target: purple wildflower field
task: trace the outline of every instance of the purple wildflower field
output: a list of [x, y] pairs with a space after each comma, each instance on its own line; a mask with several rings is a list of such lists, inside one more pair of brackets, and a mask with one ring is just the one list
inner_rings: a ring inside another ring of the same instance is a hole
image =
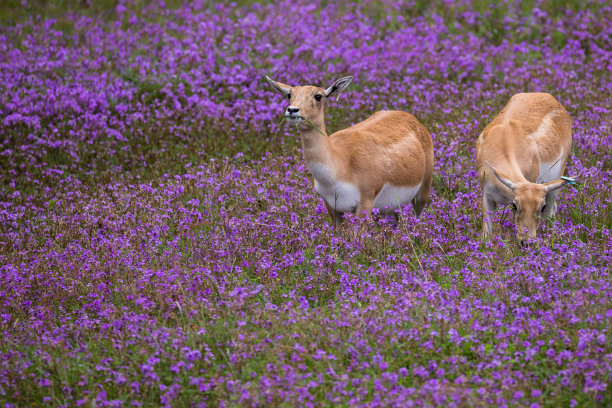
[[[491, 5], [484, 0], [424, 1], [365, 0], [352, 5], [337, 0], [285, 1], [274, 4], [120, 0], [98, 2], [12, 2], [0, 7], [0, 207], [0, 400], [3, 407], [118, 407], [122, 406], [267, 407], [369, 406], [376, 407], [561, 407], [612, 406], [612, 203], [610, 181], [612, 174], [612, 5], [606, 1], [509, 0]], [[264, 75], [289, 84], [328, 86], [337, 78], [353, 74], [354, 82], [326, 110], [327, 129], [333, 132], [360, 121], [381, 109], [402, 109], [415, 115], [432, 135], [436, 155], [432, 199], [418, 220], [410, 206], [402, 209], [403, 220], [397, 228], [385, 219], [368, 221], [364, 229], [357, 217], [348, 216], [341, 230], [334, 230], [304, 162], [298, 132], [280, 123], [287, 101], [265, 84]], [[477, 137], [514, 93], [548, 91], [567, 108], [573, 120], [574, 146], [567, 172], [579, 182], [560, 191], [556, 218], [539, 224], [537, 243], [526, 249], [517, 244], [510, 207], [497, 210], [491, 240], [481, 240], [482, 217], [474, 151]]]

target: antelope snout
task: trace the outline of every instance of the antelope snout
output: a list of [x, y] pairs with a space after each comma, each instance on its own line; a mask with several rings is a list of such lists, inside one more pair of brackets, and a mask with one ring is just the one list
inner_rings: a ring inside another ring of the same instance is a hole
[[286, 117], [291, 118], [295, 118], [300, 117], [299, 112], [300, 112], [300, 108], [294, 106], [290, 106], [288, 107], [287, 108], [285, 114]]
[[528, 247], [531, 245], [531, 241], [535, 239], [537, 235], [535, 231], [526, 231], [523, 233], [516, 234], [521, 247]]

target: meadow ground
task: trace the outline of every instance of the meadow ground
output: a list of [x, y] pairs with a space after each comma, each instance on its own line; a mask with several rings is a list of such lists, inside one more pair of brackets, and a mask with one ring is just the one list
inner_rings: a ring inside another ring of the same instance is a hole
[[[366, 0], [350, 6], [340, 1], [284, 1], [276, 4], [157, 1], [7, 1], [0, 8], [0, 397], [4, 407], [101, 406], [418, 406], [578, 407], [612, 405], [612, 197], [609, 185], [612, 174], [612, 6], [606, 1], [511, 0], [492, 5], [482, 0], [450, 2]], [[264, 74], [286, 83], [328, 85], [339, 76], [354, 75], [355, 80], [327, 112], [327, 128], [334, 132], [384, 108], [411, 111], [433, 135], [436, 159], [433, 199], [418, 220], [407, 206], [398, 230], [381, 221], [362, 231], [350, 216], [342, 233], [334, 232], [303, 161], [297, 132], [279, 125], [286, 102], [265, 84]], [[514, 238], [511, 211], [506, 207], [495, 215], [494, 237], [484, 244], [474, 153], [476, 137], [515, 92], [549, 91], [566, 107], [573, 119], [574, 147], [568, 170], [580, 180], [560, 193], [557, 218], [540, 226], [535, 246], [522, 250]]]

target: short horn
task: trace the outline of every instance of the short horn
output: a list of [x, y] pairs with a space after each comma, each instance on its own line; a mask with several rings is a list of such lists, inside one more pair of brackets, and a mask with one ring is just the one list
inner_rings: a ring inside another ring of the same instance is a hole
[[333, 85], [326, 89], [325, 94], [326, 97], [330, 97], [338, 94], [348, 87], [348, 86], [351, 82], [353, 80], [353, 76], [348, 76], [339, 79], [335, 81]]
[[502, 175], [499, 174], [488, 161], [484, 161], [491, 170], [494, 176], [503, 184], [507, 187], [512, 190], [514, 187], [515, 183], [513, 182], [502, 174]]
[[576, 183], [575, 179], [573, 178], [563, 176], [559, 179], [552, 181], [548, 183], [544, 183], [545, 188], [547, 193], [554, 191], [563, 187], [569, 184], [571, 185], [575, 185]]
[[272, 80], [269, 76], [266, 75], [265, 77], [268, 83], [278, 92], [284, 95], [289, 95], [291, 92], [291, 86]]

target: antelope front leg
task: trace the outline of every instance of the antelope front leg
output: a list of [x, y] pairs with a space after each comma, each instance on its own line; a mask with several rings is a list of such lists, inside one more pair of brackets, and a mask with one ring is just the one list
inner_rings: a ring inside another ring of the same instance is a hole
[[488, 218], [492, 215], [491, 213], [495, 211], [497, 207], [497, 203], [493, 200], [488, 198], [485, 193], [483, 196], [482, 202], [483, 220], [483, 225], [482, 236], [484, 240], [487, 240], [490, 235], [492, 231], [492, 221]]
[[390, 213], [393, 217], [393, 226], [395, 227], [399, 227], [400, 221], [400, 215], [399, 211], [401, 211], [401, 208], [399, 208], [395, 211], [391, 211], [386, 214], [387, 217], [389, 214]]
[[364, 217], [364, 212], [366, 217], [367, 217], [371, 216], [374, 200], [373, 198], [366, 198], [362, 197], [357, 208], [356, 214], [359, 218]]
[[546, 207], [543, 213], [543, 216], [548, 219], [553, 217], [555, 215], [557, 208], [556, 198], [558, 191], [554, 191], [549, 193], [548, 193], [545, 198], [545, 203]]
[[359, 232], [362, 234], [367, 231], [367, 219], [371, 217], [374, 200], [373, 199], [365, 198], [362, 196], [359, 203], [357, 207], [356, 213], [357, 217], [361, 220], [361, 224], [359, 227]]
[[328, 213], [332, 221], [334, 228], [338, 228], [343, 221], [343, 213], [337, 211], [333, 208], [324, 200]]

